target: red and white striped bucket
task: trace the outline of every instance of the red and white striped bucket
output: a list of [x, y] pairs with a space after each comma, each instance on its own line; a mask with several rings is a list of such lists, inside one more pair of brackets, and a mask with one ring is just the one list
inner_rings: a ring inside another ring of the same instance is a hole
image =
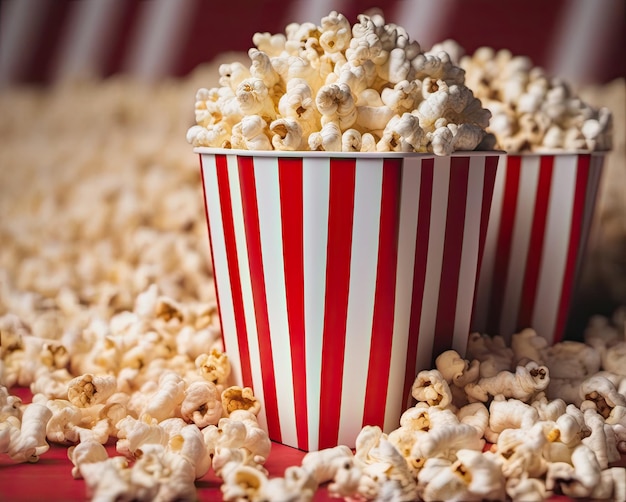
[[502, 336], [509, 342], [511, 335], [527, 327], [532, 327], [551, 344], [561, 341], [564, 335], [571, 301], [587, 243], [604, 161], [604, 153], [528, 154], [502, 156], [498, 170], [484, 255], [479, 280], [472, 330]]
[[199, 148], [211, 248], [225, 348], [230, 357], [236, 383], [251, 387], [264, 406], [260, 419], [272, 440], [305, 450], [315, 450], [342, 444], [352, 446], [363, 425], [379, 425], [386, 430], [397, 429], [399, 417], [407, 402], [416, 372], [432, 365], [433, 355], [452, 347], [464, 353], [469, 332], [479, 261], [486, 233], [498, 158], [498, 153], [473, 152], [447, 157], [419, 154], [350, 154], [319, 152], [253, 152]]

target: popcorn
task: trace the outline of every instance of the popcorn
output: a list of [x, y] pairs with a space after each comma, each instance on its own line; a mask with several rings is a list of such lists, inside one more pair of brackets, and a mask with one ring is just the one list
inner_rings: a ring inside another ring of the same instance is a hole
[[181, 412], [182, 418], [189, 422], [195, 423], [198, 427], [203, 428], [211, 424], [215, 425], [222, 416], [222, 406], [219, 392], [215, 384], [208, 382], [194, 382], [189, 385], [185, 391], [185, 397], [181, 405]]
[[463, 49], [451, 39], [431, 48], [430, 54], [447, 51], [465, 72], [466, 85], [493, 115], [488, 130], [495, 135], [499, 147], [510, 153], [530, 151], [536, 152], [555, 151], [606, 151], [612, 149], [613, 120], [611, 112], [606, 108], [593, 108], [577, 97], [566, 81], [548, 76], [540, 67], [534, 67], [530, 59], [522, 56], [515, 56], [506, 49], [496, 51], [487, 47], [478, 48], [472, 55], [464, 55]]
[[269, 128], [272, 134], [271, 141], [275, 150], [290, 151], [294, 151], [300, 149], [303, 143], [303, 132], [301, 127], [297, 120], [292, 118], [282, 118], [274, 120], [270, 125]]
[[[4, 115], [2, 162], [24, 168], [0, 172], [5, 197], [1, 197], [3, 246], [0, 255], [0, 382], [10, 389], [0, 386], [0, 451], [6, 452], [14, 433], [25, 431], [24, 415], [41, 413], [34, 456], [24, 453], [13, 460], [36, 460], [47, 446], [43, 443], [80, 441], [70, 455], [79, 465], [92, 498], [194, 498], [194, 478], [207, 467], [209, 448], [203, 454], [195, 426], [181, 419], [183, 401], [161, 422], [138, 415], [148, 396], [131, 401], [143, 405], [130, 408], [130, 394], [138, 395], [146, 381], [155, 381], [169, 368], [179, 372], [187, 390], [205, 379], [194, 360], [221, 347], [211, 272], [204, 258], [208, 253], [205, 227], [196, 221], [203, 212], [196, 196], [197, 163], [183, 163], [185, 149], [168, 140], [172, 130], [187, 126], [169, 112], [178, 100], [173, 88], [157, 86], [158, 99], [148, 98], [144, 88], [129, 81], [112, 79], [108, 82], [75, 84], [46, 95], [41, 90], [9, 90], [2, 97]], [[515, 500], [545, 499], [569, 484], [587, 490], [594, 460], [579, 445], [584, 444], [608, 460], [618, 451], [625, 453], [625, 408], [618, 404], [606, 409], [598, 396], [582, 400], [579, 386], [599, 369], [620, 395], [624, 395], [621, 355], [624, 341], [623, 322], [598, 317], [590, 326], [584, 350], [564, 345], [549, 351], [526, 334], [508, 348], [498, 341], [474, 340], [474, 355], [451, 367], [445, 361], [436, 365], [454, 397], [449, 409], [461, 424], [471, 425], [480, 437], [488, 433], [489, 407], [494, 413], [493, 426], [515, 413], [498, 408], [498, 396], [487, 402], [467, 404], [455, 394], [480, 376], [494, 376], [499, 368], [513, 372], [525, 357], [549, 368], [550, 386], [519, 409], [512, 400], [505, 405], [527, 414], [525, 420], [508, 424], [540, 441], [539, 430], [559, 438], [546, 442], [541, 454], [548, 463], [564, 463], [573, 468], [551, 477], [551, 488], [546, 488], [546, 478], [486, 478], [504, 482], [508, 496]], [[426, 433], [431, 414], [428, 406], [408, 409], [394, 441], [380, 432], [364, 457], [370, 465], [365, 476], [354, 455], [339, 463], [329, 487], [334, 494], [349, 498], [404, 493], [399, 473], [405, 473], [389, 444], [395, 447], [415, 480], [425, 464], [410, 457], [413, 438]], [[224, 438], [224, 444], [247, 444], [257, 461], [268, 457], [271, 443], [251, 412], [235, 409], [226, 420], [240, 422], [240, 428], [204, 427]], [[117, 389], [102, 402], [78, 409], [67, 400], [68, 382], [85, 374], [115, 376]], [[620, 466], [603, 469], [588, 497], [621, 500], [626, 490], [625, 472]], [[99, 440], [106, 432], [123, 445], [128, 438], [142, 439], [145, 458], [136, 465], [123, 456], [107, 458]], [[312, 498], [317, 485], [295, 465], [282, 478], [266, 479], [276, 494], [295, 486], [303, 499]], [[465, 449], [459, 449], [452, 462], [441, 457], [427, 460], [429, 466], [482, 479], [482, 467], [465, 458]], [[84, 133], [85, 149], [60, 141], [59, 131], [86, 131], [87, 123], [98, 139]], [[32, 389], [35, 404], [31, 411], [9, 392], [18, 380]], [[233, 108], [237, 114], [223, 113], [235, 125], [243, 116], [232, 88], [215, 98]], [[49, 152], [49, 161], [65, 170], [37, 170], [33, 144]], [[403, 35], [381, 30], [385, 24], [371, 18], [385, 51]], [[224, 450], [218, 458], [240, 461], [269, 478], [259, 462]], [[72, 410], [72, 419], [63, 424], [54, 423], [56, 399]], [[408, 105], [397, 105], [400, 116], [421, 101], [421, 88], [405, 93]], [[375, 91], [367, 106], [392, 106], [386, 89]], [[470, 457], [498, 465], [502, 454], [471, 450]], [[56, 215], [54, 228], [41, 224], [39, 213]], [[145, 121], [145, 109], [168, 118], [163, 121]], [[373, 145], [381, 138], [365, 132], [361, 145]], [[559, 378], [562, 391], [555, 387], [557, 370], [566, 376], [571, 369], [575, 379]], [[139, 432], [142, 421], [155, 434], [151, 441]], [[201, 73], [180, 87], [197, 87]], [[97, 114], [83, 105], [86, 101], [97, 103]], [[392, 465], [393, 477], [376, 477]], [[24, 109], [39, 121], [25, 123]], [[57, 439], [51, 439], [51, 425], [59, 426]], [[45, 425], [43, 406], [53, 413]], [[158, 298], [163, 299], [159, 316], [155, 312]], [[460, 493], [468, 493], [466, 482], [460, 482]], [[499, 495], [479, 495], [483, 498], [504, 499]], [[149, 471], [164, 476], [158, 483]], [[414, 419], [413, 437], [406, 432]], [[570, 401], [568, 387], [579, 401]]]
[[34, 403], [25, 406], [19, 416], [13, 415], [6, 416], [0, 424], [0, 453], [5, 453], [15, 462], [34, 462], [50, 448], [46, 440], [46, 424], [53, 414], [46, 406]]
[[[493, 143], [485, 132], [491, 114], [464, 84], [464, 71], [453, 63], [447, 53], [425, 54], [416, 41], [410, 40], [406, 30], [394, 24], [386, 24], [381, 14], [361, 15], [352, 27], [344, 15], [334, 11], [321, 19], [320, 27], [312, 23], [290, 23], [283, 34], [256, 33], [253, 37], [254, 47], [248, 51], [250, 67], [238, 62], [220, 66], [219, 88], [197, 90], [195, 110], [196, 125], [189, 128], [185, 139], [195, 147], [214, 147], [256, 150], [273, 150], [374, 151], [373, 143], [378, 151], [429, 152], [446, 156], [455, 151], [493, 148]], [[594, 135], [600, 122], [587, 125], [585, 130]], [[359, 140], [359, 135], [368, 135], [366, 141]], [[232, 92], [237, 98], [233, 104]]]

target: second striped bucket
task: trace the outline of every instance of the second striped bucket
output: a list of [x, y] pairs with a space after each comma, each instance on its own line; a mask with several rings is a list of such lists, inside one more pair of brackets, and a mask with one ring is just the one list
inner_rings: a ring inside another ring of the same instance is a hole
[[469, 332], [478, 267], [486, 234], [499, 154], [470, 151], [444, 158], [426, 154], [295, 152], [254, 152], [199, 148], [212, 257], [224, 342], [237, 384], [251, 387], [264, 406], [259, 418], [272, 440], [308, 451], [344, 444], [352, 447], [363, 425], [379, 425], [385, 430], [395, 429], [409, 398], [411, 386], [418, 371], [431, 367], [435, 355], [451, 347], [464, 354]]
[[587, 244], [606, 152], [580, 153], [511, 154], [502, 157], [498, 170], [482, 268], [480, 274], [472, 329], [492, 335], [501, 335], [509, 343], [513, 334], [530, 326], [550, 344], [557, 343], [564, 338], [569, 311]]

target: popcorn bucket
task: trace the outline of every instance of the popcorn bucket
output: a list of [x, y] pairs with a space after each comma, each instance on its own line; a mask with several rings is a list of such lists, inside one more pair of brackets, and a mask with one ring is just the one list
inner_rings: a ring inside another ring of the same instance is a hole
[[512, 334], [531, 326], [551, 344], [561, 341], [564, 336], [570, 305], [588, 240], [605, 153], [526, 154], [502, 156], [498, 169], [491, 213], [480, 275], [471, 330], [502, 336], [509, 342]]
[[251, 387], [264, 406], [259, 418], [272, 440], [304, 450], [315, 450], [342, 444], [353, 447], [363, 425], [379, 425], [385, 430], [395, 429], [410, 396], [410, 388], [418, 371], [431, 366], [434, 356], [449, 347], [465, 352], [470, 325], [479, 261], [486, 233], [499, 153], [471, 152], [444, 158], [426, 154], [241, 151], [199, 148], [212, 257], [224, 344], [232, 364], [236, 384]]

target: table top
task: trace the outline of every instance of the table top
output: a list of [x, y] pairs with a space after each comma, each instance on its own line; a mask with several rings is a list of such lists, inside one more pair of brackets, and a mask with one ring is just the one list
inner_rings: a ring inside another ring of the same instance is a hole
[[[72, 477], [71, 472], [73, 466], [67, 455], [67, 446], [51, 444], [49, 450], [41, 456], [36, 463], [15, 464], [5, 455], [0, 455], [0, 501], [23, 502], [31, 501], [62, 502], [84, 501], [88, 499], [85, 482], [81, 479], [77, 480]], [[287, 467], [301, 464], [305, 452], [273, 441], [271, 452], [265, 464], [270, 477], [282, 476]], [[198, 501], [222, 501], [222, 494], [220, 489], [221, 481], [212, 470], [196, 481]], [[313, 502], [335, 501], [339, 499], [330, 496], [325, 486], [321, 486], [314, 495]], [[22, 398], [24, 402], [30, 402], [30, 390], [21, 388], [12, 388], [11, 393]], [[111, 438], [105, 446], [110, 457], [119, 455], [115, 449], [116, 438]], [[572, 499], [564, 496], [551, 496], [549, 502], [565, 502]], [[626, 466], [626, 458], [622, 458], [619, 466]]]

